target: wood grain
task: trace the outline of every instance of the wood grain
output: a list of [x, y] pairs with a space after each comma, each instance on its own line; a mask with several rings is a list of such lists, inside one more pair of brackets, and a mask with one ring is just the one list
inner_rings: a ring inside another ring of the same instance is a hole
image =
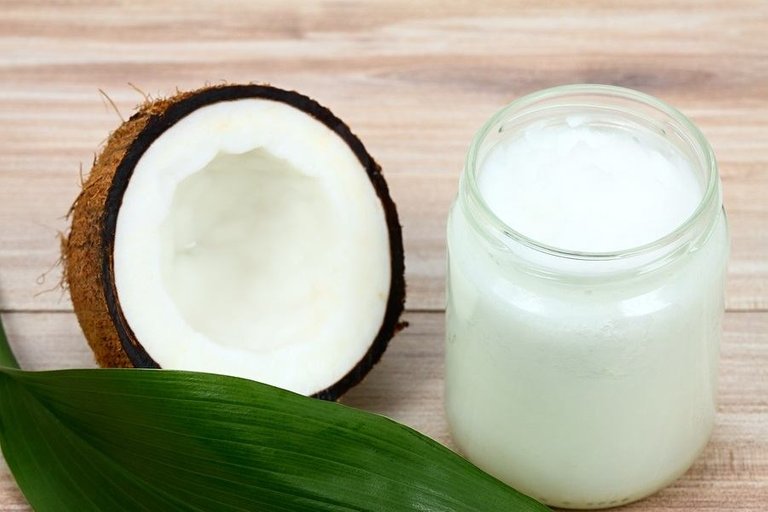
[[[58, 236], [68, 226], [64, 217], [101, 142], [121, 120], [97, 90], [104, 89], [125, 118], [144, 97], [129, 82], [153, 97], [211, 82], [265, 82], [302, 91], [326, 105], [349, 124], [384, 168], [404, 224], [410, 329], [397, 338], [381, 366], [347, 398], [348, 404], [393, 416], [445, 442], [450, 442], [441, 411], [442, 370], [441, 353], [444, 266], [444, 222], [472, 134], [492, 113], [519, 95], [553, 85], [578, 82], [610, 83], [640, 89], [673, 103], [700, 126], [718, 154], [733, 244], [729, 273], [718, 423], [713, 441], [691, 471], [673, 487], [625, 510], [650, 511], [768, 511], [768, 189], [768, 2], [761, 0], [534, 1], [500, 2], [489, 0], [459, 2], [390, 0], [386, 2], [292, 1], [132, 1], [0, 0], [0, 307], [21, 362], [31, 368], [89, 367], [94, 364], [75, 322], [67, 295], [58, 287]], [[0, 466], [0, 511], [27, 510], [6, 469]]]

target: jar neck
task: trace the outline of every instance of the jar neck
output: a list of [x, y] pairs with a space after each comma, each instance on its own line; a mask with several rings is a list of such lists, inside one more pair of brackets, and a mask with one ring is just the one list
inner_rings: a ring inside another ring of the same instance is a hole
[[[551, 275], [614, 275], [618, 273], [644, 273], [665, 266], [686, 254], [696, 250], [705, 242], [712, 231], [722, 207], [720, 183], [715, 157], [710, 146], [699, 129], [677, 110], [655, 98], [629, 89], [602, 85], [571, 85], [544, 90], [524, 97], [512, 103], [493, 116], [477, 133], [468, 152], [459, 188], [458, 204], [462, 209], [472, 230], [478, 233], [492, 249], [508, 255], [535, 272]], [[573, 251], [548, 245], [527, 236], [504, 223], [486, 203], [478, 185], [478, 176], [485, 157], [502, 140], [522, 131], [528, 126], [566, 115], [583, 115], [599, 119], [604, 123], [619, 122], [630, 127], [651, 132], [673, 144], [690, 163], [703, 192], [695, 211], [681, 225], [662, 237], [644, 245], [611, 252], [587, 252]]]

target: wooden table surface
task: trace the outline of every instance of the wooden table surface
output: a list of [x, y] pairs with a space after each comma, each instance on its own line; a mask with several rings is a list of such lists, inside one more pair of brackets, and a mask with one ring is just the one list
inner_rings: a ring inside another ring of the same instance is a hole
[[[94, 364], [64, 291], [59, 288], [58, 237], [66, 228], [65, 214], [78, 191], [80, 167], [87, 173], [97, 147], [121, 120], [98, 91], [105, 91], [125, 118], [142, 99], [137, 89], [156, 96], [218, 82], [265, 82], [301, 91], [331, 108], [354, 129], [383, 167], [401, 214], [406, 245], [409, 329], [395, 339], [381, 364], [344, 400], [350, 405], [390, 415], [450, 445], [441, 406], [443, 314], [444, 221], [473, 132], [497, 109], [523, 93], [558, 84], [581, 82], [617, 84], [643, 90], [677, 106], [700, 126], [718, 154], [733, 243], [728, 283], [717, 424], [713, 439], [700, 459], [678, 483], [624, 511], [768, 511], [768, 1], [645, 0], [641, 2], [585, 1], [458, 2], [395, 0], [369, 4], [340, 1], [267, 1], [253, 2], [0, 0], [0, 310], [21, 363], [28, 368], [90, 367]], [[0, 512], [29, 510], [4, 465], [0, 467]]]

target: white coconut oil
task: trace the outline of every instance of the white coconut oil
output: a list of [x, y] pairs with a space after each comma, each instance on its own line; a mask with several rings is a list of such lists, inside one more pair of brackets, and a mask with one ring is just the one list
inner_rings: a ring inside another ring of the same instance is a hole
[[449, 257], [446, 360], [446, 411], [455, 443], [470, 460], [523, 492], [552, 505], [570, 508], [601, 508], [635, 501], [671, 483], [689, 467], [708, 440], [714, 420], [717, 364], [728, 239], [715, 163], [705, 139], [683, 116], [655, 99], [624, 89], [602, 86], [572, 86], [545, 91], [515, 102], [491, 120], [475, 139], [448, 226]]

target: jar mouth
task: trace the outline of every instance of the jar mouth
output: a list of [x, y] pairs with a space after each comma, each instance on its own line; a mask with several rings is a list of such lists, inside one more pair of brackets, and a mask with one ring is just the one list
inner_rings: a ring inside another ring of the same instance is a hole
[[[719, 198], [719, 181], [717, 165], [713, 150], [699, 128], [677, 109], [650, 95], [631, 89], [611, 85], [593, 84], [573, 84], [549, 88], [526, 95], [510, 103], [495, 114], [483, 125], [473, 138], [465, 163], [466, 170], [462, 178], [462, 184], [485, 230], [491, 231], [498, 238], [510, 240], [547, 255], [563, 258], [593, 261], [623, 259], [657, 252], [662, 248], [677, 245], [689, 237], [694, 227], [707, 213], [720, 209], [712, 206]], [[516, 113], [521, 114], [537, 110], [529, 108], [555, 100], [564, 101], [559, 107], [594, 107], [601, 106], [594, 100], [607, 98], [654, 109], [672, 121], [670, 127], [676, 128], [699, 159], [698, 165], [703, 168], [705, 183], [701, 197], [695, 209], [690, 216], [672, 231], [657, 239], [641, 245], [615, 251], [601, 252], [571, 250], [543, 243], [522, 233], [508, 225], [489, 207], [479, 188], [478, 179], [480, 151], [482, 144], [491, 133]]]

